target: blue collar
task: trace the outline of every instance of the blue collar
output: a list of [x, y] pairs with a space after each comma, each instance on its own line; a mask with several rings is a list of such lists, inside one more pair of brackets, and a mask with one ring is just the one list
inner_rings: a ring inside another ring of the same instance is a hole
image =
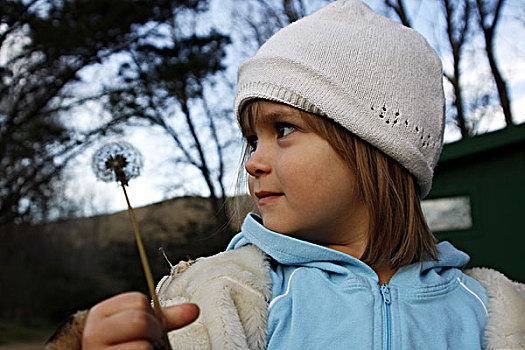
[[[236, 249], [248, 244], [254, 244], [279, 264], [286, 265], [316, 267], [327, 272], [347, 275], [352, 274], [378, 281], [378, 277], [371, 267], [354, 257], [332, 249], [288, 236], [269, 230], [262, 225], [262, 219], [254, 213], [249, 213], [245, 219], [240, 233], [235, 236], [228, 246], [227, 250]], [[390, 285], [402, 287], [415, 287], [422, 284], [426, 286], [442, 284], [455, 277], [451, 268], [462, 268], [469, 260], [468, 255], [456, 249], [449, 242], [442, 242], [437, 245], [440, 260], [410, 264], [399, 269], [390, 281]]]

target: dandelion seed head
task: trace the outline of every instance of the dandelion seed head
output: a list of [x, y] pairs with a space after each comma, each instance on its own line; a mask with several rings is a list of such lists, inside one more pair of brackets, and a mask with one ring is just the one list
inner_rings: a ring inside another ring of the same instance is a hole
[[137, 149], [127, 142], [112, 142], [104, 145], [95, 152], [93, 156], [92, 163], [93, 170], [97, 178], [105, 182], [112, 182], [117, 181], [124, 185], [128, 184], [129, 180], [140, 175], [140, 170], [142, 166], [142, 155]]

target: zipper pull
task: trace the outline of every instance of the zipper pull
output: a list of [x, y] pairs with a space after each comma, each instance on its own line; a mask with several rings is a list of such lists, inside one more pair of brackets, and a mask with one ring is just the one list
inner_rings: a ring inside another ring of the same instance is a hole
[[380, 290], [385, 304], [390, 304], [391, 302], [391, 298], [390, 289], [388, 285], [387, 284], [383, 284], [382, 286], [381, 284]]

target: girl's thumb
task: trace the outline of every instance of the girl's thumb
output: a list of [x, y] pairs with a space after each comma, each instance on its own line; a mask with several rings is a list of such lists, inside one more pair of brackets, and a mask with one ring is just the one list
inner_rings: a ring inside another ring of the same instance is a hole
[[163, 308], [163, 312], [166, 330], [169, 331], [176, 329], [181, 328], [191, 323], [198, 317], [199, 313], [199, 309], [197, 305], [190, 303], [185, 304], [181, 304]]

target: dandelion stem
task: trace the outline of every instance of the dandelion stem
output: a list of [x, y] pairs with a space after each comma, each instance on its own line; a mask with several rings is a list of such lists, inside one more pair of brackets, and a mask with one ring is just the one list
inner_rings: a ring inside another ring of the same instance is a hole
[[[128, 208], [128, 211], [133, 228], [136, 242], [145, 275], [150, 295], [153, 301], [154, 308], [158, 314], [159, 317], [163, 318], [160, 304], [154, 288], [154, 284], [152, 274], [149, 265], [147, 257], [137, 225], [133, 209], [132, 209], [125, 187], [124, 183], [121, 182], [121, 186], [123, 190], [126, 200]], [[167, 350], [171, 350], [171, 348], [168, 337], [166, 331], [164, 331], [163, 336], [164, 348]]]

